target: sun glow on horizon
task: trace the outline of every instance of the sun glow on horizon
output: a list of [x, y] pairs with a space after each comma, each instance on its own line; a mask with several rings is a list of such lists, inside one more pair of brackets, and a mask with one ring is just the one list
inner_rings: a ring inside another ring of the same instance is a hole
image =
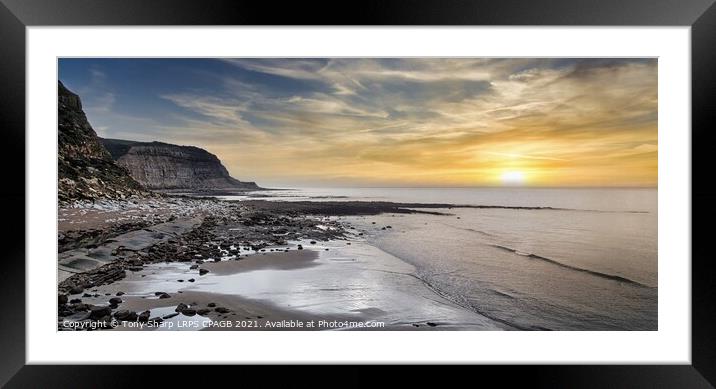
[[521, 171], [506, 171], [501, 174], [500, 179], [503, 185], [521, 185], [525, 184], [525, 174]]

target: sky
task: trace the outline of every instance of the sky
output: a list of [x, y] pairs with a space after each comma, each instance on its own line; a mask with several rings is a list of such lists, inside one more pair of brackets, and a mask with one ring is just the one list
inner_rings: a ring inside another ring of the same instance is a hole
[[270, 186], [442, 187], [502, 186], [589, 187], [648, 187], [657, 185], [657, 59], [591, 58], [331, 58], [193, 59], [65, 58], [59, 60], [59, 80], [80, 96], [90, 124], [101, 137], [199, 146], [218, 156], [234, 178]]

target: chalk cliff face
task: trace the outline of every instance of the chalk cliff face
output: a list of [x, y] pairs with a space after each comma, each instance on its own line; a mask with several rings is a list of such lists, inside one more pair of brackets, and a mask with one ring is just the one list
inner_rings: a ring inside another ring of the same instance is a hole
[[118, 164], [128, 170], [133, 178], [147, 188], [157, 190], [217, 191], [226, 190], [243, 190], [260, 189], [254, 182], [243, 182], [231, 177], [227, 170], [216, 156], [203, 149], [192, 146], [181, 146], [157, 142], [140, 142], [112, 139], [102, 139], [103, 144]]
[[118, 199], [147, 194], [138, 182], [131, 178], [127, 170], [115, 164], [109, 153], [102, 144], [96, 133], [89, 123], [83, 111], [80, 98], [59, 82], [58, 87], [58, 195], [60, 203], [80, 199], [90, 199], [107, 198]]

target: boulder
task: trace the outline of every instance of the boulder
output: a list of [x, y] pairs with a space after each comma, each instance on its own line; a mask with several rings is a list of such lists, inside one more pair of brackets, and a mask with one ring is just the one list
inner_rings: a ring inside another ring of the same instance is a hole
[[69, 294], [78, 294], [82, 293], [84, 289], [81, 287], [77, 286], [70, 288]]
[[148, 322], [151, 314], [149, 310], [147, 310], [139, 314], [137, 320], [140, 322]]

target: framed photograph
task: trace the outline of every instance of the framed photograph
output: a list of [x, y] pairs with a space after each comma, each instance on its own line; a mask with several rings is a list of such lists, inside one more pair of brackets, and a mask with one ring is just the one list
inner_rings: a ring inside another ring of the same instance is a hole
[[512, 365], [482, 371], [504, 377], [506, 368], [512, 384], [527, 376], [535, 386], [712, 387], [716, 381], [716, 346], [712, 335], [714, 271], [705, 237], [714, 199], [708, 183], [713, 116], [716, 10], [711, 1], [660, 2], [621, 1], [425, 3], [369, 2], [349, 6], [363, 11], [319, 17], [323, 2], [288, 6], [279, 13], [263, 4], [82, 1], [4, 1], [0, 8], [4, 122], [11, 152], [2, 154], [9, 179], [2, 193], [10, 216], [3, 231], [8, 249], [2, 284], [8, 315], [3, 324], [3, 382], [12, 387], [131, 385], [137, 378], [131, 367], [86, 365], [187, 364], [433, 364]]

